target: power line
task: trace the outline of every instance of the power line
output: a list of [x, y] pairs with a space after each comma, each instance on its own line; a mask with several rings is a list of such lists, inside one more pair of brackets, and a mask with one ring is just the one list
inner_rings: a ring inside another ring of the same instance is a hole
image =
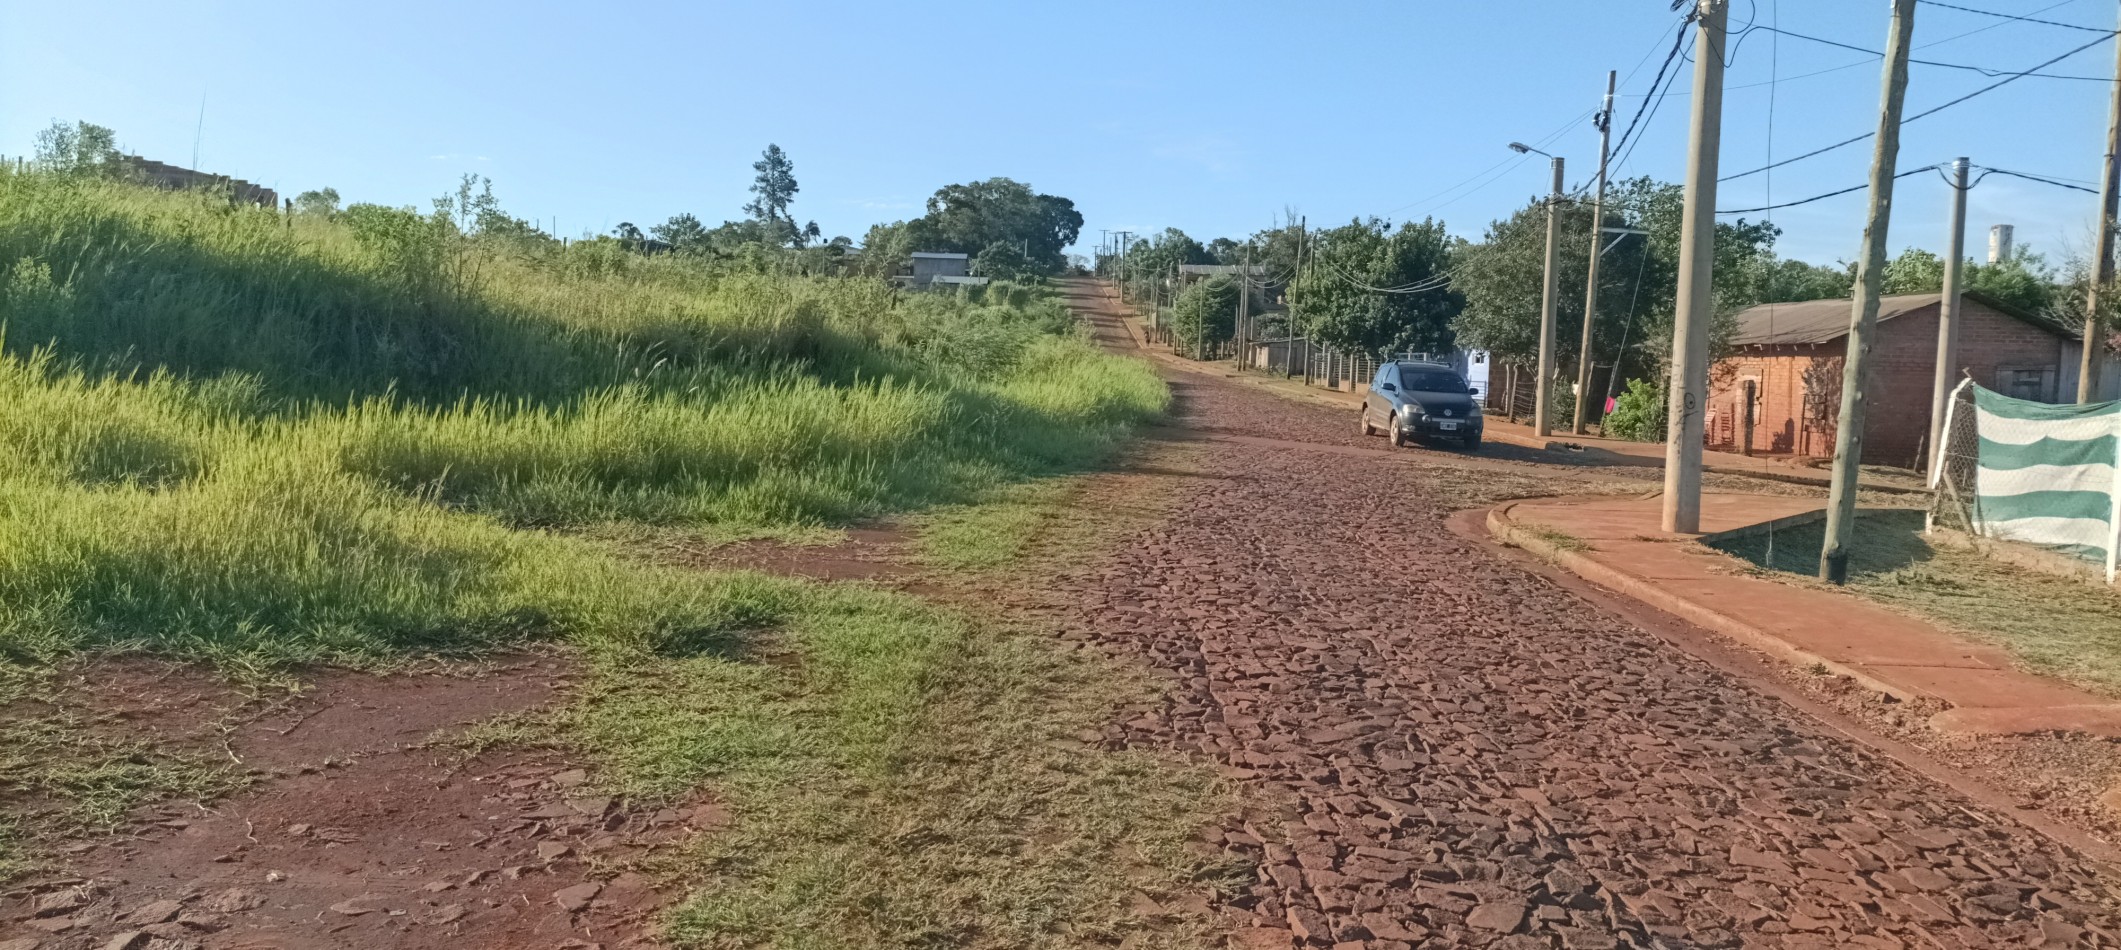
[[[1764, 212], [1807, 204], [1861, 190], [1870, 186], [1868, 182], [1802, 199], [1752, 208], [1721, 210], [1714, 212], [1718, 215], [1743, 214]], [[1938, 169], [1942, 166], [1934, 164], [1895, 174], [1895, 179], [1904, 178]]]
[[[2039, 64], [2026, 71], [2010, 75], [1996, 82], [1902, 120], [1902, 126], [1962, 103], [2030, 75], [2039, 70], [2112, 39], [2110, 32]], [[1818, 156], [1843, 147], [1870, 139], [1877, 134], [1874, 130], [1775, 163], [1720, 178], [1718, 182], [1726, 182], [1758, 174], [1773, 168]]]
[[2098, 189], [2038, 175], [1990, 167], [1986, 167], [1973, 184], [1978, 184], [1980, 179], [1992, 174], [1997, 174], [2047, 184], [2058, 187], [2095, 194], [2099, 193]]
[[[1982, 168], [1982, 173], [1966, 186], [1970, 189], [1992, 174], [2027, 180], [2062, 188], [2095, 194], [2099, 193], [2098, 189], [2045, 176], [1985, 166], [1976, 166]], [[1742, 214], [1763, 212], [1806, 204], [1850, 193], [1868, 187], [1868, 182], [1861, 184], [1793, 201], [1750, 208], [1716, 211], [1718, 215]], [[1945, 166], [1942, 162], [1899, 173], [1894, 178], [1904, 178], [1935, 170], [1941, 173]], [[1959, 187], [1947, 177], [1946, 184], [1951, 187]]]
[[1926, 5], [2010, 20], [2112, 35], [2114, 31], [2105, 29], [2042, 19], [2026, 16], [1979, 9], [1942, 2], [1938, 0], [1922, 0]]
[[[1650, 88], [1654, 95], [1662, 84], [1669, 92], [1669, 84], [1665, 82], [1666, 73], [1682, 51], [1687, 33], [1686, 27], [1693, 23], [1697, 15], [1697, 9], [1690, 9], [1682, 20], [1675, 34], [1673, 44], [1664, 61], [1651, 81]], [[1631, 138], [1643, 118], [1645, 112], [1650, 110], [1653, 99], [1646, 96], [1613, 150], [1616, 155], [1627, 149]], [[1662, 100], [1662, 95], [1653, 97], [1658, 101]]]
[[[1992, 69], [1979, 66], [1930, 60], [1911, 58], [1910, 62], [1923, 65], [1977, 72], [1992, 78], [2007, 75], [2110, 83], [2116, 81], [2113, 77], [2039, 73]], [[1883, 53], [1863, 47], [1821, 37], [1785, 30], [1770, 26], [1758, 26], [1751, 28], [1862, 53], [1875, 57], [1882, 57]]]

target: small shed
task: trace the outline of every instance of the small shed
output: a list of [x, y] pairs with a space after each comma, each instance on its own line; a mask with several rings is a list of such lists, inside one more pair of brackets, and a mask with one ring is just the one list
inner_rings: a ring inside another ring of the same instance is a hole
[[[1732, 354], [1712, 365], [1704, 434], [1710, 448], [1754, 454], [1827, 459], [1833, 456], [1840, 405], [1852, 300], [1833, 299], [1757, 305], [1737, 314]], [[1863, 463], [1918, 468], [1926, 452], [1942, 294], [1930, 293], [1881, 297], [1878, 328], [1870, 359]], [[2023, 399], [2052, 403], [2075, 397], [2062, 391], [2064, 353], [2073, 352], [2077, 334], [2059, 322], [1971, 291], [1962, 297], [1958, 367], [1952, 377], [1969, 376], [1991, 389]]]
[[910, 254], [912, 270], [911, 285], [917, 288], [925, 288], [939, 277], [970, 277], [970, 256], [964, 253], [942, 252], [914, 252]]

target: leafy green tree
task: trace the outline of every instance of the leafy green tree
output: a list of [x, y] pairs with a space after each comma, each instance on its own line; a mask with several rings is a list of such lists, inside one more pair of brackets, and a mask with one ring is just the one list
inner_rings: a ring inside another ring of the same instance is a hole
[[1025, 256], [1037, 263], [1043, 273], [1056, 273], [1066, 264], [1065, 248], [1077, 240], [1084, 220], [1070, 199], [1035, 192], [1030, 186], [1007, 178], [993, 178], [981, 181], [945, 186], [928, 199], [924, 216], [909, 223], [920, 250], [945, 251], [976, 254], [997, 243], [1016, 243]]
[[114, 174], [118, 166], [119, 154], [115, 145], [115, 132], [110, 128], [82, 121], [71, 124], [56, 122], [38, 133], [35, 140], [35, 160], [41, 169], [68, 175]]
[[973, 269], [978, 275], [1000, 280], [1019, 282], [1037, 279], [1046, 273], [1045, 268], [1024, 254], [1019, 244], [1001, 241], [990, 245], [973, 257]]
[[1930, 251], [1911, 247], [1888, 261], [1881, 282], [1881, 293], [1886, 295], [1936, 293], [1941, 292], [1944, 267], [1944, 262], [1940, 256]]
[[2008, 258], [1993, 264], [1968, 266], [1965, 281], [1967, 290], [1979, 292], [2004, 303], [2032, 313], [2046, 312], [2056, 304], [2063, 292], [2055, 270], [2042, 255], [2033, 251], [2029, 245], [2018, 245]]
[[913, 245], [914, 236], [907, 222], [872, 225], [866, 234], [856, 258], [856, 271], [867, 276], [886, 277], [896, 274], [910, 259], [910, 254], [916, 249]]
[[[1617, 182], [1608, 194], [1605, 225], [1645, 231], [1647, 236], [1629, 236], [1607, 251], [1600, 268], [1600, 315], [1594, 339], [1595, 357], [1604, 362], [1624, 356], [1623, 373], [1660, 376], [1667, 361], [1675, 299], [1684, 196], [1680, 186], [1643, 177]], [[1454, 286], [1466, 295], [1466, 308], [1456, 327], [1460, 344], [1491, 351], [1499, 361], [1528, 364], [1536, 360], [1546, 230], [1544, 201], [1536, 199], [1507, 219], [1492, 223], [1482, 243], [1466, 248], [1454, 273]], [[1741, 220], [1716, 224], [1711, 351], [1723, 350], [1738, 311], [1764, 300], [1786, 270], [1771, 253], [1780, 231], [1770, 223]], [[1567, 200], [1562, 206], [1556, 349], [1563, 366], [1573, 363], [1580, 344], [1585, 284], [1592, 245], [1590, 215], [1584, 203]], [[1807, 281], [1790, 292], [1817, 292], [1831, 285], [1805, 270]]]
[[296, 196], [293, 201], [294, 210], [300, 214], [322, 217], [330, 217], [338, 214], [341, 197], [335, 188], [326, 188], [305, 191]]
[[1296, 329], [1321, 343], [1382, 355], [1410, 350], [1438, 352], [1452, 348], [1452, 327], [1465, 305], [1465, 297], [1448, 283], [1452, 257], [1458, 243], [1449, 237], [1442, 221], [1405, 222], [1395, 229], [1379, 218], [1316, 232], [1310, 239], [1304, 270], [1292, 291]]
[[1174, 351], [1199, 353], [1206, 345], [1230, 340], [1234, 331], [1235, 314], [1242, 286], [1241, 282], [1226, 277], [1216, 276], [1193, 284], [1180, 293], [1173, 304], [1171, 328], [1174, 340]]
[[1214, 259], [1199, 242], [1177, 228], [1168, 228], [1151, 238], [1137, 239], [1126, 250], [1121, 266], [1129, 294], [1139, 299], [1153, 299], [1166, 295], [1176, 278], [1178, 266], [1185, 264], [1212, 264]]
[[710, 250], [710, 232], [697, 217], [690, 213], [680, 213], [649, 229], [649, 235], [668, 245], [676, 252], [693, 254], [704, 253]]

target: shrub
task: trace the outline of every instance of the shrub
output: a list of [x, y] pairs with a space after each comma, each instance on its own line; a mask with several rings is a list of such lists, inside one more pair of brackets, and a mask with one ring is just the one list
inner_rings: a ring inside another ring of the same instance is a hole
[[1614, 411], [1605, 415], [1601, 430], [1607, 436], [1635, 441], [1652, 442], [1665, 441], [1667, 401], [1664, 385], [1641, 379], [1629, 380], [1627, 390], [1616, 399]]

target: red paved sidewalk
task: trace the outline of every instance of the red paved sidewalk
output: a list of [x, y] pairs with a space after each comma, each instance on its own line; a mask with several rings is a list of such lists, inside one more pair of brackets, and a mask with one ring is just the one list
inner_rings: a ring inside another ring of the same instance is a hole
[[2006, 653], [1842, 592], [1796, 586], [1737, 572], [1738, 561], [1690, 542], [1784, 519], [1799, 522], [1815, 517], [1820, 503], [1810, 499], [1740, 494], [1704, 494], [1701, 535], [1672, 534], [1660, 530], [1660, 497], [1543, 499], [1511, 503], [1490, 511], [1489, 528], [1499, 538], [1547, 555], [1575, 574], [1800, 665], [1820, 664], [1901, 699], [1933, 699], [1951, 707], [1930, 720], [1935, 729], [1966, 733], [2007, 734], [2060, 730], [2121, 738], [2121, 705], [2061, 682], [2019, 670]]

